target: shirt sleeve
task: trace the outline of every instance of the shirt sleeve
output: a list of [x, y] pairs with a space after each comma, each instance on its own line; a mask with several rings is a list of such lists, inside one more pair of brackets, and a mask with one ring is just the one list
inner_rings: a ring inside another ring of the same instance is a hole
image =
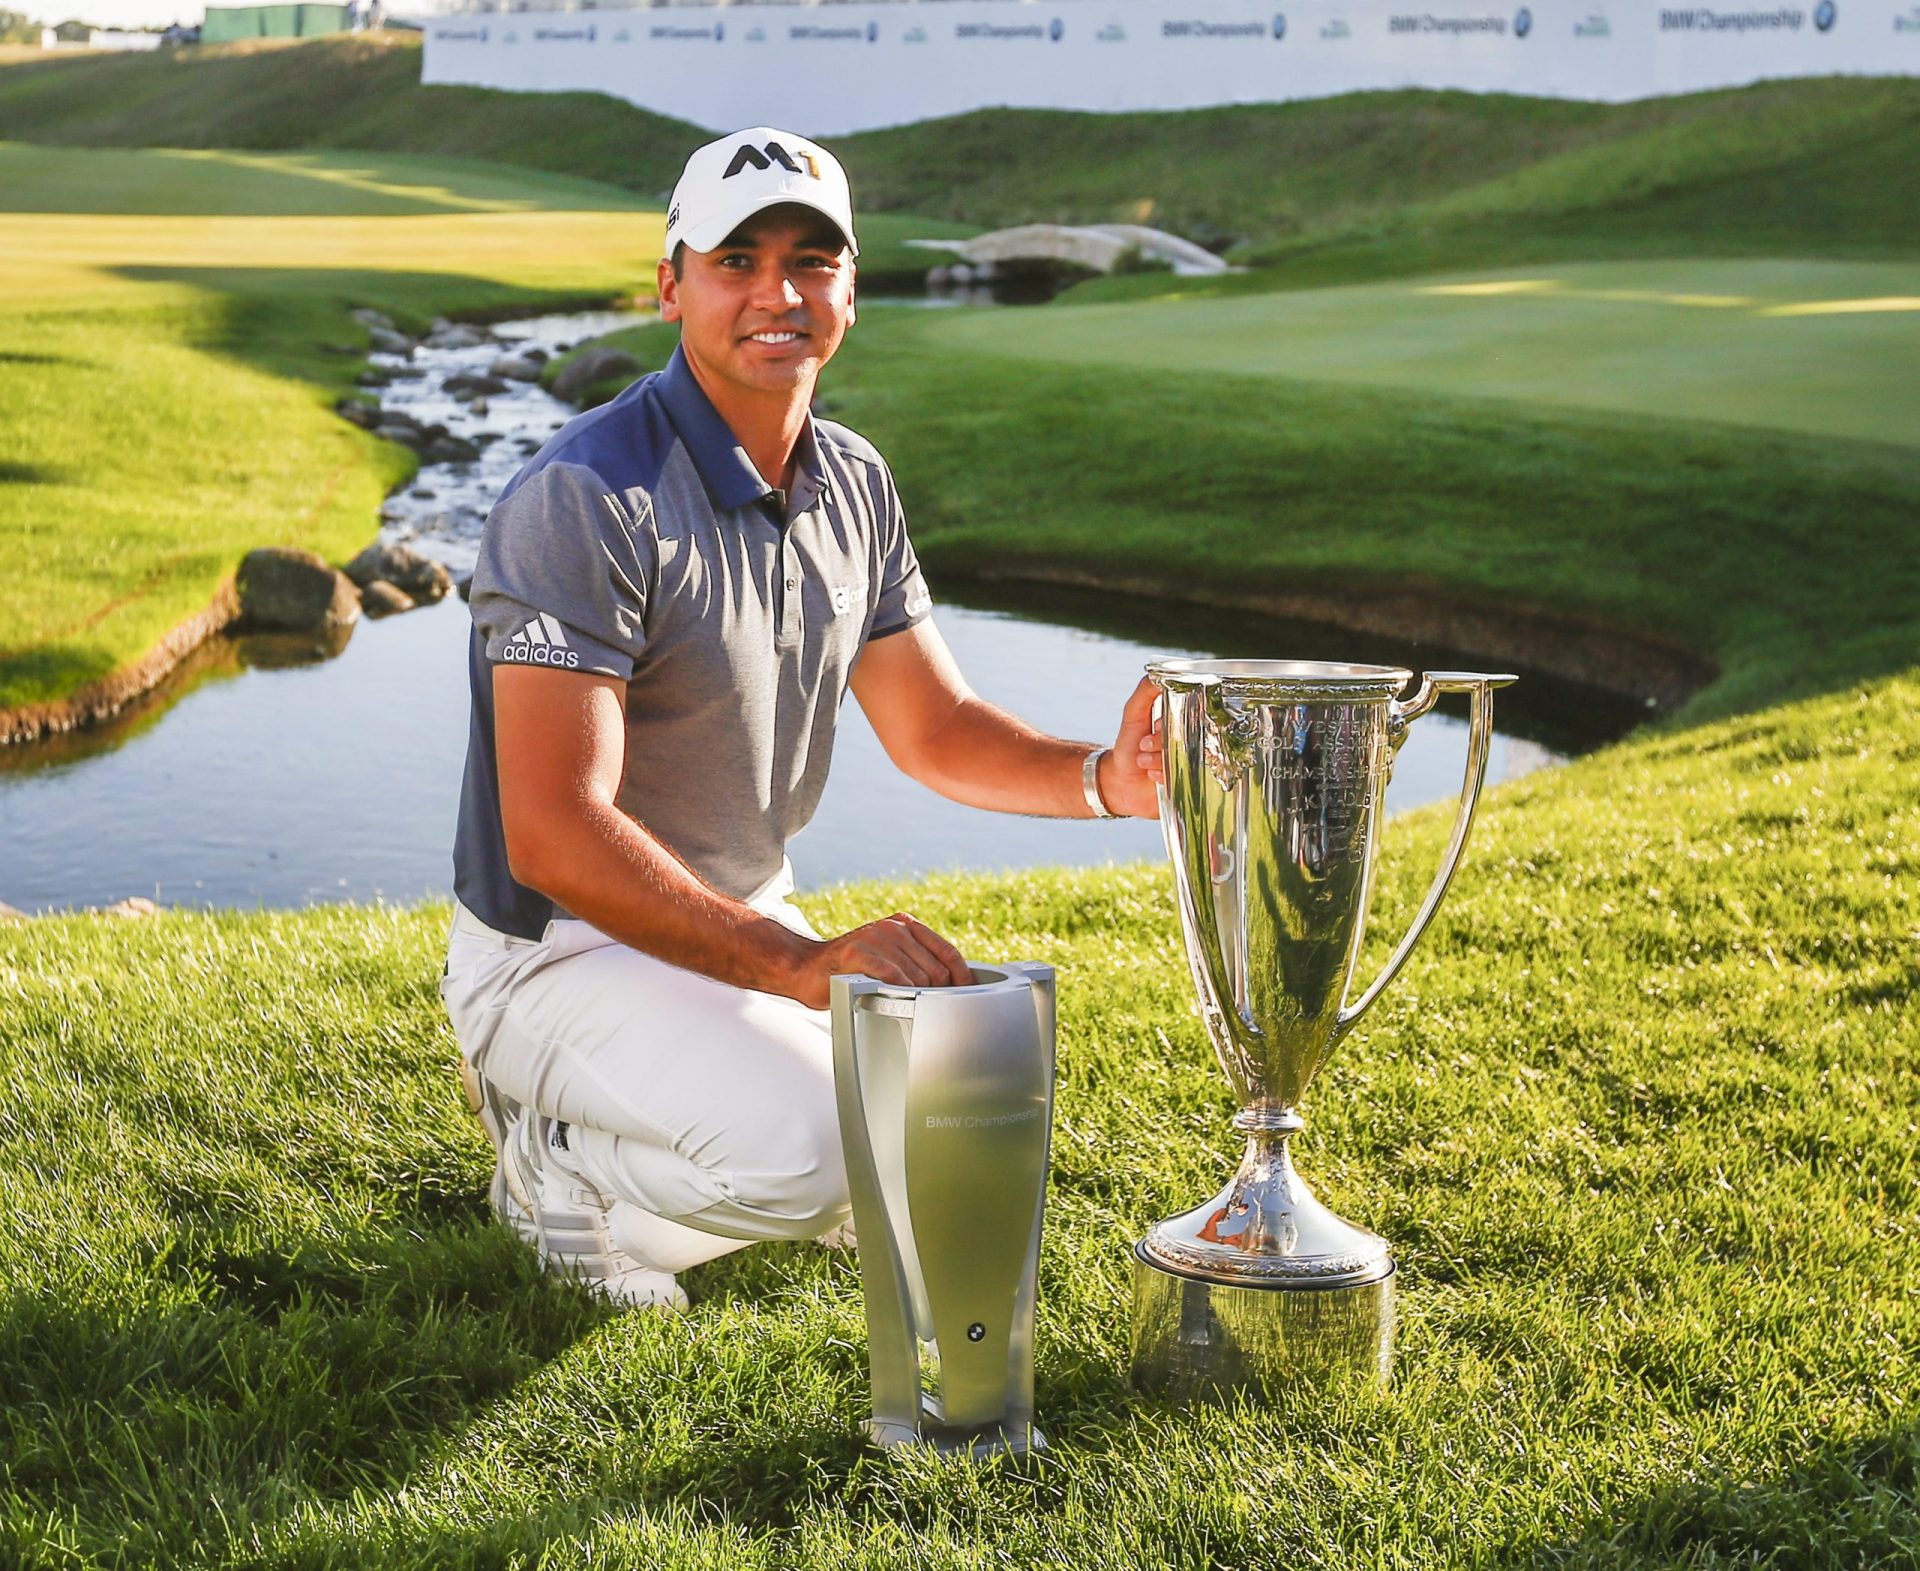
[[487, 521], [471, 586], [470, 609], [490, 662], [533, 665], [629, 679], [643, 650], [647, 576], [640, 535], [626, 506], [585, 467], [557, 462], [539, 469], [498, 503]]
[[876, 591], [869, 639], [877, 639], [907, 630], [931, 614], [932, 601], [907, 531], [904, 511], [890, 472], [881, 468], [881, 483], [875, 495], [878, 567], [875, 576]]

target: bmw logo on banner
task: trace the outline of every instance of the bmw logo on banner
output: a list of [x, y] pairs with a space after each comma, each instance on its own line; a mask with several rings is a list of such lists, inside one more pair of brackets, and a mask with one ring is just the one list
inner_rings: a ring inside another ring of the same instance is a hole
[[1060, 18], [1054, 18], [1051, 23], [1049, 29], [1049, 36], [1052, 41], [1056, 42], [1060, 41], [1064, 34], [1064, 23]]
[[1837, 11], [1834, 0], [1821, 0], [1814, 10], [1814, 21], [1818, 30], [1824, 32], [1832, 29], [1837, 17]]
[[1529, 8], [1522, 7], [1516, 12], [1513, 23], [1513, 28], [1516, 38], [1523, 39], [1529, 35], [1532, 27], [1532, 17]]
[[1272, 22], [1272, 37], [1276, 40], [1281, 40], [1285, 38], [1287, 27], [1287, 21], [1284, 13], [1275, 13]]

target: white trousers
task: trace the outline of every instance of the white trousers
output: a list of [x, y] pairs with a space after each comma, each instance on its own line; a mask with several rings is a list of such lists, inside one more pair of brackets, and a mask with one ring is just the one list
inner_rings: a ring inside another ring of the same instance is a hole
[[[488, 1083], [527, 1108], [567, 1124], [567, 1165], [619, 1207], [632, 1206], [616, 1236], [638, 1237], [649, 1264], [676, 1271], [761, 1240], [814, 1238], [844, 1220], [850, 1211], [833, 1086], [829, 1015], [782, 997], [728, 986], [636, 951], [576, 919], [552, 920], [539, 941], [499, 934], [457, 904], [442, 994], [463, 1052]], [[765, 914], [814, 937], [802, 914], [777, 894], [753, 902]]]

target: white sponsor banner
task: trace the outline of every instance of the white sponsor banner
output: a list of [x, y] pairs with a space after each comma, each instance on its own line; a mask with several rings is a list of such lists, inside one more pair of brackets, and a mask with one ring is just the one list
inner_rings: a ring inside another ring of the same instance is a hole
[[1809, 3], [1662, 7], [1652, 0], [1537, 0], [1524, 5], [1453, 0], [1278, 0], [944, 0], [926, 4], [765, 5], [451, 15], [427, 22], [423, 81], [537, 91], [598, 90], [717, 131], [766, 122], [821, 137], [998, 106], [1109, 111], [1162, 110], [1316, 97], [1363, 89], [1423, 87], [1617, 101], [1788, 76], [1920, 73], [1920, 0], [1813, 0]]

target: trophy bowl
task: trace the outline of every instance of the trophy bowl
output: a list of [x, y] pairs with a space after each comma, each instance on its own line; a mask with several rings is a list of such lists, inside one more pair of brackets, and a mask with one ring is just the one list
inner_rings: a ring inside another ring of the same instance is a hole
[[[1323, 1062], [1397, 975], [1437, 910], [1463, 853], [1491, 746], [1491, 691], [1516, 679], [1508, 674], [1428, 672], [1410, 697], [1405, 668], [1292, 661], [1167, 659], [1146, 668], [1160, 690], [1165, 779], [1158, 798], [1184, 942], [1207, 1035], [1241, 1106], [1232, 1123], [1246, 1138], [1243, 1162], [1224, 1189], [1203, 1204], [1159, 1223], [1135, 1248], [1133, 1379], [1142, 1390], [1178, 1396], [1349, 1378], [1383, 1382], [1390, 1376], [1394, 1263], [1388, 1242], [1323, 1206], [1294, 1168], [1288, 1142], [1304, 1125], [1297, 1107]], [[1348, 1003], [1370, 903], [1392, 762], [1414, 722], [1450, 690], [1471, 694], [1468, 754], [1460, 803], [1442, 864], [1411, 926], [1371, 985]]]

